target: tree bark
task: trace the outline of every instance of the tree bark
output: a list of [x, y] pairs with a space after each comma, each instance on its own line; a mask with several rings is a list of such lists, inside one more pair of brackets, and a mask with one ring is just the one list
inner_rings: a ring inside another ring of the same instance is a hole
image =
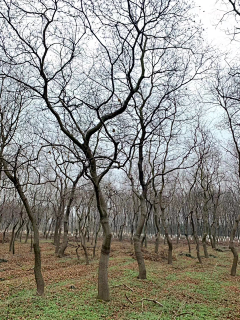
[[237, 250], [234, 245], [234, 240], [237, 229], [240, 219], [240, 214], [236, 219], [231, 233], [229, 247], [231, 249], [233, 256], [233, 261], [231, 271], [231, 275], [234, 276], [236, 275], [237, 266], [238, 262], [238, 254]]
[[32, 211], [28, 201], [23, 191], [18, 179], [9, 172], [11, 171], [8, 170], [6, 162], [3, 160], [4, 169], [7, 176], [13, 183], [23, 203], [27, 213], [32, 225], [34, 236], [34, 243], [33, 241], [34, 253], [35, 260], [34, 267], [34, 271], [37, 288], [37, 294], [41, 296], [45, 295], [44, 294], [44, 282], [41, 270], [41, 258], [39, 240], [39, 234], [36, 217], [35, 216]]
[[29, 230], [30, 232], [29, 225], [29, 221], [26, 225], [27, 233], [26, 232], [25, 242], [23, 243], [27, 243], [29, 236]]
[[103, 239], [101, 251], [99, 264], [98, 279], [98, 294], [97, 298], [101, 300], [108, 301], [110, 300], [110, 293], [108, 281], [108, 267], [110, 251], [112, 234], [111, 233], [109, 222], [107, 214], [107, 209], [106, 204], [98, 183], [94, 185], [98, 209], [100, 214], [100, 222], [102, 226], [103, 232]]
[[204, 254], [205, 258], [209, 258], [209, 256], [207, 248], [207, 242], [206, 237], [207, 239], [207, 233], [204, 233], [202, 239], [202, 246], [203, 244]]
[[141, 243], [140, 239], [141, 235], [144, 225], [146, 217], [147, 212], [146, 211], [146, 201], [142, 194], [140, 197], [140, 217], [136, 231], [133, 238], [135, 254], [137, 260], [139, 271], [138, 279], [146, 279], [146, 269], [144, 260], [141, 248]]
[[62, 245], [60, 247], [58, 251], [58, 257], [63, 257], [63, 256], [68, 244], [68, 240], [69, 222], [69, 218], [71, 210], [72, 203], [74, 198], [74, 194], [76, 189], [77, 184], [80, 178], [83, 174], [83, 171], [81, 171], [76, 178], [73, 183], [71, 191], [69, 200], [67, 206], [66, 212], [64, 218], [64, 229]]
[[200, 254], [200, 250], [199, 239], [195, 229], [193, 218], [193, 211], [190, 212], [191, 220], [192, 230], [193, 236], [195, 240], [196, 244], [196, 248], [197, 256], [199, 263], [202, 264], [202, 262]]
[[10, 243], [9, 248], [9, 252], [12, 252], [12, 254], [15, 254], [15, 239], [16, 235], [15, 230], [18, 224], [18, 222], [16, 222], [13, 226], [12, 231]]
[[172, 254], [173, 248], [172, 241], [167, 231], [167, 229], [166, 227], [165, 234], [167, 240], [168, 246], [168, 264], [172, 264]]

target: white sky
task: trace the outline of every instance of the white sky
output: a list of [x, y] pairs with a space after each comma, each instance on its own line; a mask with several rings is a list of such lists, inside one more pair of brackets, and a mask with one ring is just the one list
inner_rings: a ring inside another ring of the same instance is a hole
[[197, 8], [196, 9], [199, 14], [199, 18], [202, 22], [204, 26], [204, 31], [206, 39], [212, 44], [219, 48], [222, 51], [229, 51], [232, 57], [236, 57], [237, 53], [240, 48], [240, 44], [235, 41], [232, 41], [232, 35], [227, 34], [227, 30], [233, 32], [235, 25], [236, 27], [236, 22], [233, 16], [225, 16], [225, 19], [222, 20], [224, 14], [231, 9], [231, 5], [224, 5], [221, 0], [195, 0]]
[[[231, 10], [231, 5], [224, 5], [221, 0], [195, 0], [196, 6], [196, 10], [198, 17], [201, 21], [203, 25], [204, 29], [204, 39], [210, 44], [217, 48], [218, 53], [227, 53], [227, 57], [229, 61], [233, 60], [239, 57], [240, 47], [240, 42], [233, 41], [233, 37], [229, 34], [227, 34], [227, 31], [232, 32], [234, 31], [234, 26], [236, 26], [236, 22], [233, 15], [227, 15], [223, 20], [224, 13]], [[208, 111], [207, 115], [207, 119], [211, 122], [211, 126], [214, 131], [215, 136], [219, 139], [225, 144], [229, 140], [231, 140], [231, 136], [227, 130], [221, 129], [218, 127], [219, 121], [222, 117], [222, 110], [213, 108], [212, 112]], [[224, 64], [224, 60], [222, 60], [223, 66]]]

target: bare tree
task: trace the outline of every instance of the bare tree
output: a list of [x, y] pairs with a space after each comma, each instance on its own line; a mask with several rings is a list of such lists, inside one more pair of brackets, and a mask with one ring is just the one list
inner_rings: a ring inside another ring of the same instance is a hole
[[24, 147], [17, 143], [17, 135], [19, 134], [18, 129], [21, 128], [22, 123], [22, 114], [28, 102], [28, 92], [25, 91], [21, 85], [17, 86], [13, 84], [7, 79], [2, 79], [1, 85], [0, 98], [0, 139], [1, 143], [0, 152], [0, 166], [3, 172], [12, 183], [17, 191], [31, 222], [34, 234], [34, 242], [33, 242], [35, 261], [34, 270], [37, 287], [37, 292], [40, 296], [44, 294], [44, 282], [41, 270], [41, 256], [39, 242], [39, 233], [37, 219], [33, 212], [28, 200], [25, 190], [23, 179], [20, 173], [22, 170], [29, 170], [25, 168], [28, 163], [25, 158], [20, 160]]

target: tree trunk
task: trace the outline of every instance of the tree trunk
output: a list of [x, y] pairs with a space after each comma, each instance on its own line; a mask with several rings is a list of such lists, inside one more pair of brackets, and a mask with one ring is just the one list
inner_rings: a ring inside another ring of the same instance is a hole
[[205, 258], [209, 258], [209, 256], [207, 248], [207, 240], [206, 240], [208, 233], [208, 213], [207, 202], [207, 198], [205, 190], [204, 189], [204, 194], [205, 202], [203, 206], [203, 228], [202, 235], [203, 233], [202, 239], [202, 243], [204, 251], [204, 254]]
[[229, 247], [231, 249], [233, 256], [233, 261], [231, 271], [231, 275], [234, 276], [236, 275], [237, 266], [238, 262], [238, 254], [237, 250], [234, 245], [234, 240], [238, 225], [238, 224], [240, 220], [240, 214], [236, 219], [231, 233]]
[[29, 221], [26, 225], [27, 232], [26, 235], [25, 242], [23, 243], [27, 243], [29, 236], [29, 230], [30, 232], [29, 227]]
[[100, 223], [97, 229], [96, 229], [94, 242], [93, 251], [93, 258], [95, 258], [96, 253], [96, 249], [98, 236], [101, 226], [101, 225]]
[[56, 219], [56, 221], [54, 233], [54, 244], [55, 246], [59, 245], [60, 240], [59, 237], [59, 232], [61, 224], [61, 218], [59, 214]]
[[193, 211], [190, 212], [191, 220], [192, 230], [193, 236], [195, 240], [196, 244], [196, 248], [197, 256], [199, 263], [202, 264], [202, 262], [200, 254], [200, 250], [199, 239], [195, 229], [193, 218]]
[[[68, 218], [65, 214], [64, 225], [63, 240], [61, 245], [58, 251], [58, 257], [63, 257], [68, 244], [68, 223], [69, 215]], [[57, 250], [57, 245], [56, 247], [56, 252]]]
[[86, 244], [86, 235], [82, 233], [80, 237], [81, 241], [82, 249], [83, 247], [86, 263], [86, 265], [89, 265], [89, 261], [87, 249]]
[[52, 218], [51, 221], [49, 225], [48, 231], [46, 233], [46, 240], [47, 240], [49, 236], [52, 229], [53, 224], [54, 220]]
[[83, 174], [83, 170], [82, 172], [80, 172], [74, 181], [72, 187], [69, 200], [67, 206], [66, 212], [64, 218], [64, 226], [63, 241], [61, 246], [58, 251], [58, 257], [63, 257], [63, 256], [68, 244], [68, 238], [69, 222], [69, 218], [71, 210], [72, 203], [74, 198], [74, 194], [76, 189], [77, 184], [80, 178]]
[[35, 278], [37, 286], [37, 294], [41, 296], [45, 295], [44, 294], [44, 282], [41, 270], [41, 255], [39, 241], [39, 234], [37, 226], [34, 222], [33, 225], [33, 229], [34, 237], [33, 246], [35, 259], [34, 270]]
[[100, 219], [101, 224], [103, 229], [103, 241], [101, 251], [99, 264], [98, 281], [98, 299], [104, 300], [105, 301], [109, 301], [110, 299], [110, 294], [108, 282], [108, 268], [109, 258], [111, 243], [111, 239], [112, 235], [111, 235], [109, 222], [107, 217], [105, 217]]
[[177, 244], [179, 244], [180, 234], [180, 224], [178, 220], [177, 225]]
[[167, 231], [167, 227], [165, 233], [165, 235], [167, 240], [168, 246], [168, 264], [172, 264], [172, 255], [173, 247], [171, 237], [170, 239], [169, 235]]
[[10, 225], [10, 221], [5, 228], [3, 234], [2, 240], [2, 244], [4, 244], [5, 240], [5, 238], [6, 232]]
[[160, 238], [160, 231], [158, 231], [156, 235], [155, 244], [155, 253], [157, 254], [159, 250]]
[[104, 197], [103, 196], [98, 182], [96, 182], [95, 186], [95, 192], [97, 203], [98, 210], [100, 214], [100, 221], [103, 231], [103, 239], [100, 257], [99, 263], [98, 278], [98, 294], [97, 298], [101, 300], [108, 301], [110, 300], [110, 294], [108, 280], [108, 268], [109, 258], [111, 243], [112, 234], [111, 234], [109, 222], [107, 214], [107, 209]]
[[15, 239], [16, 235], [15, 230], [18, 224], [18, 221], [13, 227], [11, 237], [9, 248], [9, 252], [12, 252], [12, 254], [15, 254]]
[[123, 235], [124, 225], [121, 225], [119, 230], [119, 234], [118, 236], [120, 243], [123, 239]]
[[56, 240], [55, 247], [56, 245], [55, 250], [55, 254], [57, 254], [59, 250], [60, 245], [61, 235], [62, 230], [61, 227], [60, 227], [58, 231], [58, 236], [57, 234]]
[[205, 233], [203, 234], [202, 243], [204, 251], [204, 254], [205, 258], [209, 258], [209, 256], [207, 248], [207, 242], [206, 237], [207, 239], [207, 233]]
[[141, 243], [140, 239], [141, 235], [144, 225], [146, 217], [147, 212], [146, 211], [146, 201], [142, 194], [140, 197], [140, 209], [141, 207], [140, 215], [140, 219], [139, 219], [137, 228], [133, 238], [134, 244], [135, 255], [137, 260], [139, 271], [138, 279], [146, 279], [146, 269], [144, 260], [141, 248]]
[[3, 160], [4, 169], [7, 176], [13, 183], [23, 203], [29, 218], [31, 222], [34, 234], [34, 244], [33, 242], [34, 249], [34, 253], [35, 261], [34, 270], [35, 278], [37, 286], [37, 294], [41, 296], [45, 295], [44, 294], [44, 282], [43, 277], [41, 271], [41, 259], [40, 250], [39, 239], [39, 235], [36, 217], [35, 216], [32, 211], [27, 199], [22, 189], [22, 187], [18, 179], [14, 176], [12, 174], [8, 169], [7, 167], [7, 163]]
[[191, 254], [191, 247], [189, 238], [188, 234], [185, 234], [185, 235], [188, 245], [189, 254]]

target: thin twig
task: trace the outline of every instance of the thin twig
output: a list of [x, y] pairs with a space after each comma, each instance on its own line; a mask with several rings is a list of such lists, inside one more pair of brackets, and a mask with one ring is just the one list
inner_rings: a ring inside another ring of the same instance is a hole
[[144, 300], [147, 301], [151, 301], [155, 303], [156, 304], [160, 305], [162, 307], [164, 306], [156, 300], [153, 299], [143, 298], [140, 300], [134, 301], [137, 302], [143, 302]]
[[133, 303], [130, 299], [130, 297], [129, 299], [126, 293], [125, 296], [129, 302], [133, 305]]
[[128, 289], [133, 292], [134, 290], [128, 286], [124, 284], [120, 284], [120, 285], [113, 286], [112, 288], [115, 288], [123, 286], [127, 288]]
[[123, 283], [124, 286], [133, 292], [133, 289], [128, 286], [124, 284]]

